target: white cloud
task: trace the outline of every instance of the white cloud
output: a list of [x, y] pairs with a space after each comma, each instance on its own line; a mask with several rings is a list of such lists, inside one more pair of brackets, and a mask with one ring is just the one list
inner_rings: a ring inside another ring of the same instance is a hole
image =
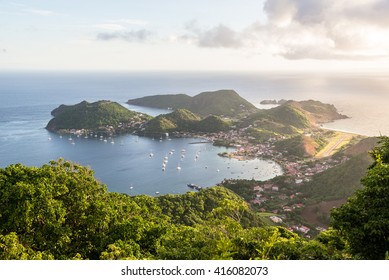
[[227, 26], [222, 24], [207, 30], [202, 30], [198, 25], [197, 21], [192, 21], [186, 24], [186, 29], [190, 34], [185, 35], [178, 37], [182, 40], [189, 42], [195, 42], [201, 47], [205, 47], [218, 48], [222, 47], [229, 48], [238, 48], [242, 46], [240, 34]]
[[257, 22], [241, 30], [235, 30], [223, 24], [208, 28], [203, 28], [195, 21], [186, 25], [186, 34], [177, 37], [200, 47], [216, 48], [214, 47], [251, 49], [257, 52], [281, 56], [288, 59], [318, 59], [327, 60], [332, 59], [337, 60], [341, 59], [352, 60], [369, 59], [389, 57], [389, 1], [384, 0], [272, 0], [267, 0], [262, 8], [268, 17], [266, 23]]
[[97, 34], [96, 38], [100, 41], [104, 41], [121, 40], [128, 42], [144, 42], [149, 41], [153, 34], [151, 31], [145, 29], [141, 29], [139, 30], [122, 31], [112, 32], [102, 32]]

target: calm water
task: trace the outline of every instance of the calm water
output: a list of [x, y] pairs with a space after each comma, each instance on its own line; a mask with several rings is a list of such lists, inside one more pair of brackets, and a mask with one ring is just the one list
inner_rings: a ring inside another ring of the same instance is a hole
[[[225, 178], [243, 178], [268, 179], [281, 172], [280, 167], [267, 161], [257, 160], [242, 162], [218, 157], [217, 153], [225, 151], [225, 148], [216, 148], [209, 144], [190, 144], [195, 139], [176, 139], [160, 141], [129, 135], [114, 139], [114, 144], [93, 139], [75, 139], [75, 144], [70, 144], [66, 135], [62, 138], [43, 129], [50, 119], [50, 111], [61, 104], [74, 104], [83, 100], [92, 101], [108, 99], [123, 103], [129, 99], [148, 95], [172, 93], [185, 93], [192, 95], [205, 91], [231, 88], [256, 105], [263, 99], [316, 99], [335, 104], [342, 112], [353, 118], [326, 125], [328, 127], [350, 131], [367, 135], [389, 134], [389, 129], [386, 124], [388, 119], [388, 105], [389, 80], [387, 76], [367, 75], [348, 75], [336, 76], [332, 75], [276, 74], [180, 73], [37, 73], [0, 73], [0, 166], [4, 167], [12, 163], [20, 162], [27, 165], [39, 166], [53, 159], [61, 157], [91, 166], [97, 178], [108, 185], [109, 190], [136, 194], [173, 193], [182, 193], [188, 190], [186, 183], [193, 183], [204, 186], [210, 186], [220, 182]], [[156, 115], [167, 111], [146, 108], [126, 107], [139, 110], [152, 115]], [[162, 163], [165, 156], [169, 157], [166, 171], [162, 172]], [[181, 149], [186, 149], [185, 157], [181, 157]], [[174, 154], [168, 154], [174, 149]]]

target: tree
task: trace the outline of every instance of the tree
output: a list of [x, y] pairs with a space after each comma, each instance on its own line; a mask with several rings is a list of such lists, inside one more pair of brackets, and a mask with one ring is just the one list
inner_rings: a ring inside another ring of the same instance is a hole
[[389, 137], [381, 137], [380, 146], [374, 148], [371, 154], [375, 162], [369, 169], [367, 174], [361, 181], [364, 186], [363, 190], [358, 190], [353, 197], [350, 198], [347, 203], [336, 209], [331, 212], [332, 224], [335, 229], [339, 230], [349, 244], [351, 252], [355, 258], [370, 259], [384, 259], [386, 254], [389, 250], [389, 148]]

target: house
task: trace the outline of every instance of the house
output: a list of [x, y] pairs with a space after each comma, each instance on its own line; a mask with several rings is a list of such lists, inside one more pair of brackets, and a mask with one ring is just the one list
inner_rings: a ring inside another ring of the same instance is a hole
[[301, 227], [297, 227], [297, 230], [305, 234], [307, 234], [310, 230], [308, 227], [304, 226], [299, 226]]
[[284, 212], [292, 212], [293, 209], [289, 206], [284, 206], [283, 209]]
[[263, 192], [264, 190], [265, 189], [260, 186], [254, 186], [253, 190], [259, 192]]
[[275, 223], [281, 223], [284, 221], [282, 219], [276, 216], [270, 216], [269, 218]]

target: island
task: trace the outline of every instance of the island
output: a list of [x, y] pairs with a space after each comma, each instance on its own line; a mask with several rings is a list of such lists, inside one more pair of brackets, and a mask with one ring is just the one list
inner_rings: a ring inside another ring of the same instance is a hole
[[217, 91], [203, 92], [192, 97], [184, 94], [170, 95], [157, 95], [128, 100], [127, 104], [164, 109], [185, 109], [202, 116], [212, 115], [234, 117], [234, 118], [250, 114], [256, 112], [258, 109], [252, 104], [243, 98], [234, 90], [219, 90]]
[[84, 101], [74, 105], [61, 105], [52, 111], [51, 113], [54, 118], [50, 120], [46, 127], [47, 130], [61, 134], [65, 133], [82, 134], [86, 135], [90, 134], [111, 135], [127, 133], [131, 133], [140, 129], [151, 117], [145, 114], [138, 113], [127, 109], [118, 103], [106, 100], [91, 103]]

